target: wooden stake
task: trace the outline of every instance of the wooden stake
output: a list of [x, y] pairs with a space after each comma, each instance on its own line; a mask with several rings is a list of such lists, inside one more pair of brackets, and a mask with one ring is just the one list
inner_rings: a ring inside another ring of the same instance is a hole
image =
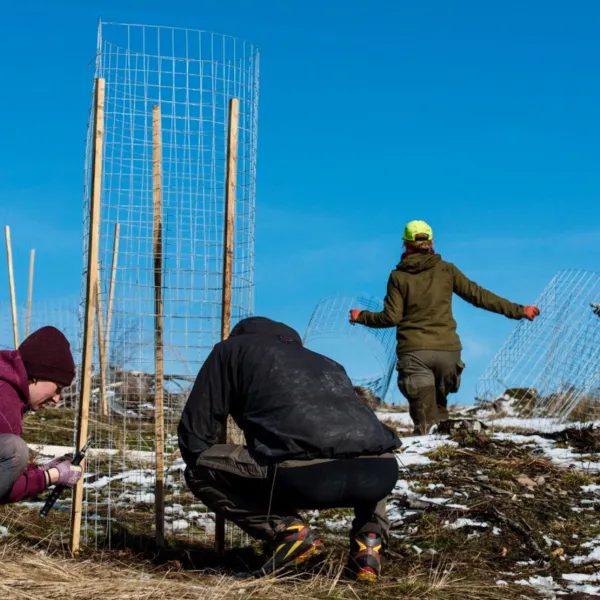
[[105, 350], [102, 308], [100, 271], [99, 266], [97, 266], [96, 304], [97, 332], [99, 362], [100, 382], [100, 392], [102, 416], [108, 416], [108, 405], [106, 391], [105, 360]]
[[163, 311], [162, 285], [163, 265], [162, 230], [162, 149], [161, 116], [160, 106], [153, 106], [152, 119], [153, 129], [152, 133], [153, 145], [153, 240], [154, 262], [155, 350], [155, 449], [156, 461], [155, 510], [156, 542], [159, 547], [164, 545], [164, 402], [163, 379]]
[[18, 323], [16, 305], [16, 299], [14, 281], [14, 276], [12, 256], [12, 251], [10, 233], [10, 226], [5, 226], [6, 249], [8, 266], [9, 286], [12, 314], [12, 315], [14, 346], [16, 350], [19, 346]]
[[35, 251], [33, 248], [30, 253], [29, 285], [28, 286], [28, 296], [27, 311], [26, 322], [25, 337], [29, 336], [30, 330], [31, 309], [32, 301], [33, 286], [34, 268]]
[[[239, 102], [238, 98], [231, 98], [229, 106], [228, 151], [227, 158], [226, 189], [224, 225], [223, 258], [222, 307], [221, 332], [221, 339], [226, 340], [229, 336], [231, 325], [231, 309], [235, 216], [235, 206], [237, 167], [238, 135], [239, 119]], [[223, 517], [217, 513], [215, 523], [215, 550], [220, 553], [224, 552], [225, 538], [225, 525]], [[227, 421], [222, 427], [220, 443], [227, 443]]]
[[118, 253], [120, 233], [120, 224], [116, 222], [115, 226], [112, 255], [111, 274], [107, 311], [107, 318], [104, 339], [104, 355], [108, 365], [108, 369], [110, 372], [110, 344], [111, 324], [115, 285], [118, 257]]
[[[104, 103], [105, 81], [101, 78], [97, 78], [95, 84], [93, 147], [92, 160], [92, 187], [91, 191], [87, 265], [86, 296], [85, 305], [83, 350], [82, 355], [81, 378], [77, 433], [78, 437], [77, 451], [87, 442], [90, 394], [91, 390], [95, 306], [95, 301], [97, 293], [97, 275], [102, 176], [103, 139], [104, 133]], [[73, 503], [71, 519], [71, 549], [73, 553], [77, 553], [80, 547], [83, 489], [84, 478], [82, 477], [75, 488], [73, 496]]]

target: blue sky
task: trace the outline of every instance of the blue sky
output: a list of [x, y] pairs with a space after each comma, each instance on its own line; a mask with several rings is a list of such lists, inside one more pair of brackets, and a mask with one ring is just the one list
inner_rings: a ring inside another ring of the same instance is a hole
[[[37, 249], [36, 298], [77, 297], [81, 275], [82, 169], [96, 39], [96, 19], [188, 27], [227, 33], [256, 43], [261, 48], [256, 247], [256, 312], [287, 322], [303, 331], [317, 301], [328, 294], [360, 292], [382, 296], [389, 272], [399, 258], [401, 229], [408, 219], [425, 219], [434, 227], [437, 250], [475, 281], [519, 303], [532, 303], [557, 270], [571, 267], [596, 269], [600, 258], [600, 150], [600, 35], [600, 6], [596, 1], [487, 3], [476, 1], [372, 2], [307, 1], [300, 3], [258, 1], [84, 2], [16, 2], [4, 7], [0, 33], [2, 139], [0, 150], [0, 225], [11, 225], [18, 295], [25, 300], [29, 248]], [[462, 390], [453, 400], [471, 402], [475, 381], [516, 323], [471, 307], [457, 299], [455, 306], [467, 367]], [[9, 304], [5, 260], [0, 261], [0, 309], [5, 315]]]

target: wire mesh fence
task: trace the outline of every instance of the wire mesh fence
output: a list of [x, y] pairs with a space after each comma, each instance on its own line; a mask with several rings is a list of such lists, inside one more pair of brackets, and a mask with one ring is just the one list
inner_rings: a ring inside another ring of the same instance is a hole
[[542, 314], [533, 322], [521, 321], [488, 366], [476, 386], [477, 396], [480, 401], [490, 401], [502, 397], [513, 400], [520, 415], [540, 418], [539, 426], [555, 425], [567, 421], [587, 421], [600, 420], [600, 308], [600, 274], [582, 270], [567, 270], [558, 272], [544, 290], [537, 302]]
[[395, 340], [395, 328], [375, 329], [367, 328], [361, 325], [352, 325], [348, 322], [350, 309], [355, 308], [372, 311], [381, 311], [383, 307], [382, 300], [369, 296], [348, 296], [336, 295], [322, 299], [317, 305], [312, 314], [304, 336], [304, 343], [310, 348], [328, 355], [339, 362], [347, 366], [353, 385], [367, 387], [384, 401], [396, 363]]
[[[71, 345], [71, 348], [75, 356], [78, 347], [79, 321], [79, 305], [77, 299], [63, 298], [46, 299], [34, 300], [31, 307], [29, 325], [29, 334], [46, 325], [55, 327], [64, 333]], [[9, 303], [0, 307], [0, 349], [14, 349], [12, 316]], [[18, 304], [17, 311], [19, 339], [22, 343], [27, 333], [27, 323], [28, 309], [26, 305]]]
[[[104, 135], [99, 254], [101, 338], [106, 350], [104, 392], [98, 368], [93, 373], [89, 428], [95, 450], [88, 460], [83, 509], [82, 542], [89, 545], [111, 540], [116, 523], [130, 531], [150, 533], [154, 527], [154, 462], [155, 330], [153, 228], [153, 174], [152, 107], [160, 106], [162, 136], [162, 284], [164, 341], [165, 481], [165, 532], [169, 537], [209, 541], [214, 531], [214, 516], [190, 496], [183, 478], [183, 465], [177, 449], [176, 428], [182, 409], [201, 364], [220, 337], [226, 161], [229, 99], [239, 98], [239, 118], [232, 297], [232, 324], [253, 313], [254, 222], [258, 95], [258, 50], [248, 42], [207, 32], [153, 26], [100, 23], [95, 76], [105, 80]], [[93, 118], [91, 114], [87, 143], [84, 200], [84, 262], [90, 247], [88, 239]], [[229, 527], [226, 537], [232, 545], [243, 538], [239, 531]], [[99, 363], [99, 342], [96, 334], [94, 365]], [[86, 261], [82, 281], [88, 275]]]

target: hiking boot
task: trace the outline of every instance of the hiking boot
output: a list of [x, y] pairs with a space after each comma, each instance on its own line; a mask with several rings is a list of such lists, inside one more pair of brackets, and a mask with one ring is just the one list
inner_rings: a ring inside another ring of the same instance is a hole
[[274, 547], [273, 555], [266, 561], [261, 570], [262, 574], [267, 574], [275, 572], [283, 567], [303, 565], [312, 559], [315, 558], [323, 553], [323, 545], [321, 541], [316, 539], [310, 528], [299, 519], [293, 518], [284, 520], [285, 528], [276, 535], [272, 547]]
[[357, 581], [375, 582], [381, 571], [381, 558], [382, 540], [381, 536], [375, 533], [360, 533], [351, 539], [350, 550], [349, 567]]

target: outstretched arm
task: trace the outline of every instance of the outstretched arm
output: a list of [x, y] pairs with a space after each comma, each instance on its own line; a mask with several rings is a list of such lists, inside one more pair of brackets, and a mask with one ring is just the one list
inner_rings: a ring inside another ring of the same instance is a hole
[[359, 323], [372, 328], [386, 328], [395, 326], [399, 324], [403, 316], [404, 302], [400, 291], [396, 285], [393, 278], [393, 274], [391, 274], [388, 281], [387, 288], [387, 292], [384, 301], [384, 306], [383, 310], [379, 312], [365, 311], [360, 312], [354, 322]]
[[456, 266], [451, 265], [453, 276], [453, 291], [464, 300], [477, 307], [496, 313], [501, 314], [512, 319], [521, 319], [526, 316], [524, 306], [509, 301], [495, 294], [480, 286], [466, 277]]
[[209, 448], [218, 442], [221, 430], [229, 413], [230, 397], [230, 387], [224, 363], [224, 352], [222, 346], [216, 346], [211, 352], [204, 363], [198, 375], [182, 414], [178, 429], [179, 446], [184, 460], [188, 466], [193, 468], [200, 453]]

